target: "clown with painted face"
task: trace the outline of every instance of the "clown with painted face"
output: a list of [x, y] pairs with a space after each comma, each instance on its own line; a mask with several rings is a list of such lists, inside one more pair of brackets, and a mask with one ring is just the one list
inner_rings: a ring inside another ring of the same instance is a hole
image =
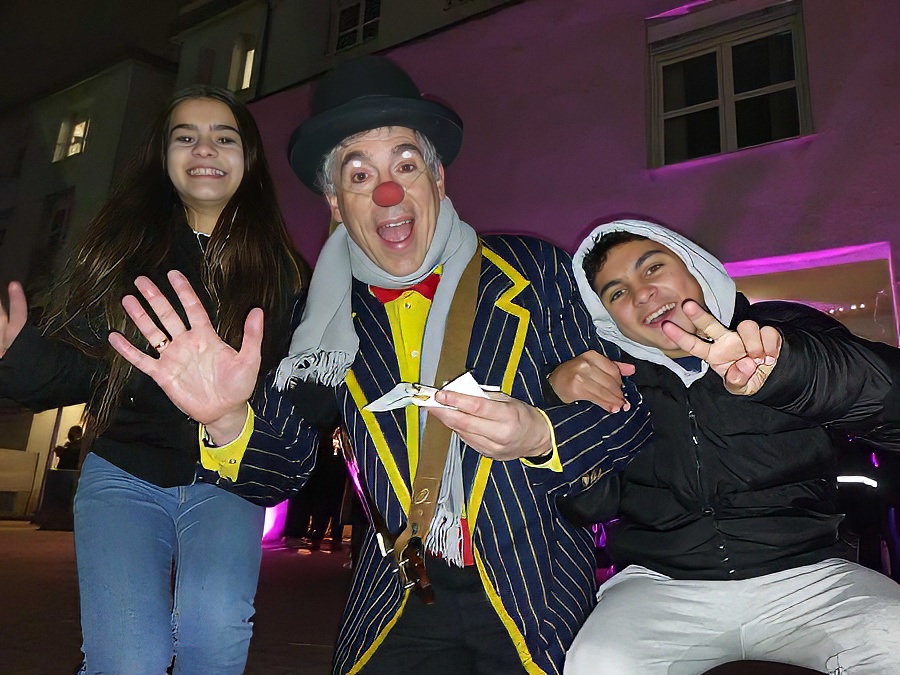
[[[306, 186], [324, 195], [337, 226], [320, 254], [304, 317], [278, 374], [284, 388], [310, 380], [335, 387], [374, 525], [366, 540], [336, 648], [334, 672], [370, 674], [427, 671], [434, 674], [561, 672], [564, 653], [592, 603], [593, 553], [589, 532], [560, 518], [553, 497], [583, 490], [582, 476], [617, 471], [649, 438], [649, 421], [632, 387], [633, 409], [614, 415], [585, 402], [547, 408], [543, 403], [543, 368], [591, 348], [618, 350], [597, 340], [575, 289], [566, 254], [542, 241], [513, 236], [480, 237], [460, 216], [447, 196], [444, 169], [456, 156], [462, 140], [462, 121], [448, 106], [422, 96], [408, 75], [387, 60], [371, 57], [341, 65], [316, 85], [310, 118], [296, 129], [288, 149], [292, 168]], [[404, 407], [373, 412], [370, 405], [401, 384], [438, 386], [467, 372], [485, 391], [479, 396], [439, 390], [433, 399], [442, 407]]]
[[900, 590], [892, 580], [848, 560], [849, 550], [837, 533], [841, 518], [834, 505], [836, 450], [825, 428], [865, 431], [877, 423], [892, 383], [891, 366], [876, 354], [896, 359], [896, 349], [870, 345], [821, 312], [799, 304], [783, 302], [748, 303], [716, 258], [679, 234], [648, 221], [622, 220], [600, 225], [579, 245], [572, 268], [598, 334], [628, 354], [619, 364], [588, 353], [557, 368], [549, 380], [562, 401], [587, 399], [611, 406], [625, 374], [631, 377], [651, 411], [656, 440], [622, 472], [563, 505], [570, 517], [589, 521], [614, 520], [607, 530], [607, 547], [619, 572], [600, 588], [598, 605], [567, 654], [566, 674], [594, 673], [600, 663], [617, 673], [699, 673], [735, 659], [781, 661], [823, 671], [893, 673], [900, 658]]

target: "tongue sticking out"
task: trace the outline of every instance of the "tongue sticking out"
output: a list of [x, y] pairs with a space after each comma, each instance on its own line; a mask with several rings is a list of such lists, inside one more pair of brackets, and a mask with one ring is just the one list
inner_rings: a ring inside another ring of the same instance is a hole
[[378, 234], [381, 239], [387, 242], [394, 243], [398, 243], [406, 240], [410, 235], [412, 231], [413, 225], [412, 221], [408, 220], [395, 225], [383, 226], [378, 229]]
[[400, 203], [406, 194], [404, 190], [398, 183], [391, 181], [379, 184], [372, 193], [372, 198], [375, 204], [381, 207], [390, 207]]

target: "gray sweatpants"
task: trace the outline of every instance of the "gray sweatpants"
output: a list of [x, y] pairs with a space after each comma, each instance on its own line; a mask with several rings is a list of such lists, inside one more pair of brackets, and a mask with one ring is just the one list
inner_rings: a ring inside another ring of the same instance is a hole
[[842, 560], [828, 560], [821, 563], [746, 580], [728, 581], [679, 581], [639, 566], [629, 566], [602, 585], [598, 594], [599, 603], [575, 639], [566, 660], [564, 675], [698, 674], [723, 663], [740, 659], [779, 661], [837, 675], [897, 675], [900, 671], [900, 586], [891, 579], [859, 565]]

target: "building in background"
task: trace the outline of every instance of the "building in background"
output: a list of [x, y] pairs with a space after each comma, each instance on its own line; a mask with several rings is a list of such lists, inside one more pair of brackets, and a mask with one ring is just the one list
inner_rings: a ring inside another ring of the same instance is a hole
[[[38, 298], [48, 287], [75, 238], [104, 201], [119, 172], [141, 142], [146, 128], [167, 102], [175, 83], [176, 65], [148, 54], [137, 54], [107, 66], [63, 90], [32, 101], [0, 119], [0, 136], [11, 141], [0, 145], [0, 280], [22, 280], [30, 299]], [[61, 444], [70, 425], [76, 424], [80, 411], [49, 411], [34, 415], [7, 401], [0, 401], [0, 514], [21, 514], [34, 512], [43, 481], [43, 472], [52, 458], [51, 448]]]
[[45, 288], [62, 253], [66, 251], [72, 239], [103, 203], [119, 171], [139, 144], [148, 125], [170, 96], [175, 81], [176, 65], [148, 55], [134, 55], [103, 69], [61, 91], [31, 102], [11, 115], [0, 119], [0, 133], [13, 143], [0, 145], [0, 268], [3, 278], [23, 280], [31, 296]]
[[322, 200], [302, 187], [286, 162], [287, 139], [306, 115], [313, 81], [338, 61], [377, 51], [404, 67], [423, 90], [446, 101], [462, 115], [466, 129], [462, 152], [447, 173], [448, 191], [462, 217], [479, 231], [536, 234], [570, 250], [596, 220], [627, 216], [653, 219], [684, 233], [742, 271], [747, 288], [759, 296], [807, 301], [849, 321], [867, 335], [897, 343], [895, 294], [900, 246], [900, 46], [900, 5], [894, 0], [630, 0], [626, 3], [583, 0], [177, 0], [172, 19], [172, 44], [179, 53], [177, 72], [133, 58], [0, 119], [0, 202], [0, 276], [36, 279], [52, 274], [51, 260], [103, 200], [116, 167], [135, 142], [159, 94], [164, 100], [174, 88], [199, 82], [228, 87], [248, 102], [259, 124], [287, 223], [299, 250], [313, 263], [328, 232], [329, 215]]

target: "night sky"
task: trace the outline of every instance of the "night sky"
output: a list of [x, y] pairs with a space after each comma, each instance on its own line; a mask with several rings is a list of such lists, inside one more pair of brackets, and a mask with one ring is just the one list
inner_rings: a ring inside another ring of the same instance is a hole
[[0, 97], [0, 114], [8, 112], [24, 102], [65, 88], [94, 73], [122, 56], [131, 48], [138, 48], [173, 60], [177, 59], [178, 49], [169, 39], [175, 32], [179, 0], [1, 0], [0, 5], [0, 63], [4, 64]]

